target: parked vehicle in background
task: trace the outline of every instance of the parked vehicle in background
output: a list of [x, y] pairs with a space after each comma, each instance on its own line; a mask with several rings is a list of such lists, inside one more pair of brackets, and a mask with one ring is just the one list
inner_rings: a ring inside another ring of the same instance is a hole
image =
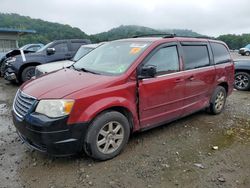
[[114, 157], [120, 153], [128, 141], [130, 134], [164, 124], [204, 109], [213, 114], [218, 114], [223, 111], [227, 96], [232, 93], [234, 80], [234, 65], [228, 49], [225, 43], [215, 40], [192, 38], [176, 37], [172, 35], [168, 35], [162, 38], [156, 37], [123, 39], [107, 43], [90, 52], [70, 67], [27, 82], [21, 86], [16, 95], [13, 105], [13, 122], [21, 139], [27, 144], [40, 151], [49, 153], [53, 155], [70, 155], [84, 150], [87, 155], [99, 160], [106, 160]]
[[246, 45], [244, 48], [240, 48], [239, 53], [239, 54], [249, 56], [250, 54], [250, 44]]
[[28, 53], [32, 53], [37, 51], [44, 46], [43, 44], [39, 43], [37, 44], [27, 44], [18, 49], [15, 49], [8, 52], [1, 58], [0, 63], [0, 76], [4, 76], [5, 65], [6, 61], [7, 61], [13, 57], [17, 55], [20, 55], [21, 53], [25, 54]]
[[4, 78], [7, 80], [12, 81], [16, 81], [20, 83], [24, 82], [30, 79], [35, 75], [35, 67], [42, 64], [49, 63], [54, 61], [65, 60], [71, 59], [79, 48], [82, 45], [91, 43], [90, 40], [84, 39], [69, 39], [65, 40], [57, 40], [50, 43], [49, 43], [35, 53], [30, 53], [16, 56], [11, 58], [6, 61], [6, 67], [4, 73]]
[[244, 91], [249, 90], [250, 90], [250, 60], [236, 60], [235, 63], [235, 80], [234, 87], [238, 90]]
[[36, 78], [44, 74], [61, 69], [65, 67], [69, 67], [70, 66], [81, 58], [85, 55], [91, 51], [104, 43], [97, 43], [99, 44], [94, 44], [82, 45], [78, 50], [74, 56], [71, 60], [68, 60], [58, 61], [50, 63], [37, 66], [35, 70], [35, 78]]

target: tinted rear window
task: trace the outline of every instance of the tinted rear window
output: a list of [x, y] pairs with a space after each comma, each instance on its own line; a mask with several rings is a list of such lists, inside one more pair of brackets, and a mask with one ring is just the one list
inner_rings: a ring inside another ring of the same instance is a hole
[[223, 44], [215, 43], [211, 43], [212, 51], [213, 51], [215, 64], [225, 63], [229, 61], [231, 58], [229, 53], [227, 49]]
[[204, 67], [210, 65], [208, 50], [208, 49], [206, 45], [186, 45], [188, 46], [183, 46], [184, 58], [184, 62], [185, 70], [187, 70]]

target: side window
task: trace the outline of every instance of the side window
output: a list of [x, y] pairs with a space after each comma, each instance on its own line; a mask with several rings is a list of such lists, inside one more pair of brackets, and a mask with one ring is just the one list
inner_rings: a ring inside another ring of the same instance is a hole
[[67, 43], [61, 43], [57, 44], [54, 46], [56, 53], [63, 53], [68, 52], [68, 48]]
[[83, 43], [79, 43], [73, 42], [71, 44], [71, 50], [73, 51], [77, 51], [82, 44]]
[[209, 58], [208, 49], [206, 45], [188, 45], [186, 46], [182, 46], [184, 54], [184, 64], [185, 70], [187, 70], [209, 66], [210, 64]]
[[148, 60], [144, 66], [148, 65], [152, 65], [156, 66], [157, 75], [161, 75], [163, 74], [175, 72], [179, 71], [179, 60], [178, 56], [177, 47], [176, 46], [172, 46], [170, 47], [165, 47], [160, 49]]
[[212, 51], [213, 51], [215, 64], [225, 63], [229, 61], [228, 60], [232, 59], [231, 58], [229, 53], [227, 49], [223, 44], [215, 43], [211, 43]]

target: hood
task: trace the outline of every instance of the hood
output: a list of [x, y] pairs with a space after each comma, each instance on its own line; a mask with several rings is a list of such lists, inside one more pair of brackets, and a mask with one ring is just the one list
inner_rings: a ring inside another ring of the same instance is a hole
[[52, 63], [48, 63], [46, 64], [40, 65], [36, 67], [39, 72], [46, 73], [47, 73], [57, 70], [67, 67], [71, 66], [74, 62], [69, 60], [65, 60], [63, 61], [57, 61]]
[[68, 69], [63, 69], [56, 72], [45, 75], [33, 80], [26, 82], [22, 85], [20, 89], [25, 93], [38, 99], [58, 99], [63, 98], [75, 92], [82, 90], [86, 90], [86, 93], [109, 86], [118, 78], [114, 76], [107, 76], [94, 74], [85, 72], [80, 72], [72, 69]]
[[243, 47], [245, 48], [240, 48], [240, 50], [248, 50], [250, 49]]
[[[5, 58], [16, 56], [21, 54], [21, 51], [19, 49], [15, 49], [9, 52], [5, 55], [7, 57]], [[31, 53], [35, 53], [33, 51], [25, 50], [23, 50], [23, 53], [26, 54]]]
[[[36, 59], [44, 56], [44, 54], [40, 52], [35, 52], [33, 53], [26, 53], [24, 54], [26, 59], [26, 61], [33, 61], [31, 60]], [[22, 57], [23, 56], [19, 55], [14, 56], [18, 59], [22, 59]]]

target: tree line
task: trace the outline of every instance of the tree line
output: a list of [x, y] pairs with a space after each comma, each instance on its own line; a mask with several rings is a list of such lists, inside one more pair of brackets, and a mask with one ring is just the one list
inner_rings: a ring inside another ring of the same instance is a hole
[[226, 35], [222, 35], [217, 38], [218, 40], [222, 40], [223, 41], [228, 45], [230, 49], [234, 49], [232, 50], [238, 49], [247, 45], [248, 44], [250, 44], [250, 34], [234, 35], [236, 34], [228, 34]]
[[[127, 38], [132, 37], [136, 35], [159, 34], [164, 33], [174, 33], [179, 36], [201, 37], [202, 35], [191, 30], [185, 29], [171, 29], [159, 30], [141, 26], [131, 25], [122, 25], [118, 27], [112, 29], [106, 32], [99, 33], [94, 35], [88, 35], [79, 29], [66, 24], [53, 23], [39, 19], [33, 19], [27, 16], [21, 16], [17, 14], [6, 14], [0, 13], [0, 28], [28, 29], [36, 30], [37, 34], [30, 34], [20, 37], [19, 44], [20, 46], [25, 44], [32, 43], [41, 43], [45, 44], [54, 40], [63, 39], [78, 38], [82, 38], [89, 39], [93, 42], [109, 41], [123, 38]], [[230, 49], [238, 49], [250, 43], [250, 34], [246, 34], [238, 35], [226, 34], [228, 35], [222, 35], [216, 38], [223, 41], [228, 45]]]

